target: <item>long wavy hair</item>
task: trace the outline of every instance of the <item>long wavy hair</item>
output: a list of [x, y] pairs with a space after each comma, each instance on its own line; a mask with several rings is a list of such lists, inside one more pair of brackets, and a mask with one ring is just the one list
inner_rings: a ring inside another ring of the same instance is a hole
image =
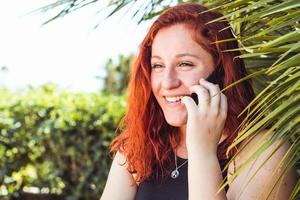
[[[174, 168], [174, 154], [173, 149], [179, 145], [181, 139], [179, 128], [169, 125], [166, 121], [163, 113], [151, 90], [151, 83], [150, 79], [151, 69], [150, 63], [152, 43], [154, 38], [160, 29], [177, 24], [183, 24], [192, 31], [194, 40], [211, 54], [215, 61], [215, 67], [219, 67], [223, 69], [225, 75], [219, 79], [222, 88], [247, 75], [243, 60], [234, 57], [240, 55], [240, 51], [221, 52], [224, 50], [238, 48], [238, 45], [236, 41], [223, 42], [219, 43], [217, 41], [234, 38], [228, 22], [221, 22], [207, 23], [223, 15], [213, 11], [207, 11], [207, 8], [195, 3], [188, 3], [184, 4], [180, 4], [163, 12], [152, 25], [140, 46], [139, 52], [131, 69], [128, 91], [128, 106], [127, 111], [119, 127], [120, 133], [113, 141], [111, 145], [111, 153], [118, 151], [125, 155], [126, 159], [127, 169], [135, 175], [136, 182], [140, 182], [155, 175], [162, 178]], [[251, 101], [255, 96], [249, 79], [240, 83], [224, 91], [228, 101], [228, 112], [223, 133], [228, 136], [226, 140], [218, 149], [218, 155], [219, 159], [224, 159], [226, 155], [226, 150], [238, 134], [238, 128], [246, 114], [237, 117], [241, 112]], [[235, 153], [231, 150], [230, 154]]]

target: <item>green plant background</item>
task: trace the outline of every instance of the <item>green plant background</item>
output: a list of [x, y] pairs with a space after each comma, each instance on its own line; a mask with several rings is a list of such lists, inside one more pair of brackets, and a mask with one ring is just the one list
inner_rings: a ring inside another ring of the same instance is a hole
[[[99, 199], [102, 190], [104, 186], [111, 161], [111, 159], [108, 155], [108, 147], [112, 139], [115, 135], [116, 126], [125, 112], [126, 103], [124, 95], [118, 95], [103, 93], [78, 93], [63, 91], [59, 91], [58, 87], [54, 85], [46, 85], [35, 89], [32, 88], [22, 92], [14, 93], [4, 89], [0, 91], [1, 96], [0, 103], [0, 178], [2, 195], [11, 198], [21, 196], [23, 188], [32, 186], [40, 188], [41, 192], [46, 191], [56, 194], [63, 195], [65, 199]], [[4, 195], [4, 190], [8, 190], [8, 194]]]

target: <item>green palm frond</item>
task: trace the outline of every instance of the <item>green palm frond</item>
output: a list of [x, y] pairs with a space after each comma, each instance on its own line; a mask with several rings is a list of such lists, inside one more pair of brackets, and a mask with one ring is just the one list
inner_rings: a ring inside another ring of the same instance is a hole
[[[300, 2], [295, 0], [279, 1], [232, 1], [227, 4], [224, 0], [223, 3], [218, 2], [219, 8], [225, 13], [225, 17], [230, 20], [231, 25], [238, 30], [237, 38], [241, 48], [237, 49], [245, 52], [240, 58], [246, 59], [246, 63], [250, 63], [257, 59], [256, 65], [259, 67], [247, 67], [252, 74], [251, 76], [260, 70], [264, 71], [266, 85], [257, 95], [253, 102], [243, 111], [246, 112], [248, 108], [256, 102], [256, 107], [253, 108], [250, 114], [257, 114], [255, 118], [251, 119], [251, 123], [245, 124], [250, 119], [245, 119], [241, 126], [245, 126], [229, 149], [233, 148], [247, 138], [253, 137], [267, 127], [271, 126], [260, 140], [248, 151], [251, 155], [244, 165], [234, 174], [232, 180], [228, 180], [227, 184], [233, 181], [236, 176], [252, 161], [254, 160], [270, 146], [276, 141], [291, 141], [292, 145], [279, 166], [284, 162], [288, 163], [279, 179], [282, 179], [287, 171], [294, 166], [299, 165], [300, 155], [300, 126], [299, 119], [300, 111], [299, 107], [300, 103], [300, 32], [299, 28], [300, 16], [299, 14]], [[296, 195], [299, 194], [300, 184], [299, 178], [297, 184], [290, 199], [296, 199]], [[267, 58], [271, 61], [268, 65], [260, 64], [259, 59], [263, 60]], [[271, 137], [271, 140], [264, 141], [264, 137]], [[265, 199], [268, 198], [275, 185], [269, 192]], [[256, 23], [255, 28], [250, 25]], [[238, 5], [238, 7], [233, 7], [230, 5]], [[239, 4], [234, 4], [234, 2], [239, 2]], [[210, 7], [215, 7], [212, 3]]]
[[[139, 0], [80, 0], [82, 1], [76, 0], [58, 0], [54, 2], [35, 10], [34, 12], [45, 12], [56, 9], [59, 11], [55, 15], [43, 23], [43, 25], [47, 24], [61, 17], [63, 17], [70, 13], [87, 6], [94, 5], [99, 7], [99, 12], [104, 12], [104, 11], [108, 12], [104, 18], [104, 20], [122, 10], [126, 9], [125, 13], [131, 15], [132, 19], [136, 20], [138, 24], [145, 20], [151, 19], [159, 14], [163, 11], [171, 6], [183, 2], [179, 0], [173, 0], [169, 1], [163, 0], [153, 0], [149, 1]], [[98, 27], [98, 24], [94, 27]]]

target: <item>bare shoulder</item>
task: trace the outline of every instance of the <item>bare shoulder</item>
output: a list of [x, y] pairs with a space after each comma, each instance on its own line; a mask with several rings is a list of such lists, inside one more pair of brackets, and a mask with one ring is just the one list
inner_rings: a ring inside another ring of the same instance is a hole
[[113, 160], [111, 167], [105, 187], [100, 200], [112, 200], [110, 199], [119, 200], [133, 200], [135, 196], [136, 190], [136, 184], [134, 180], [132, 175], [127, 169], [126, 157], [121, 153], [117, 152]]
[[[265, 142], [270, 141], [272, 132], [269, 132], [271, 134], [266, 134], [269, 130], [265, 129], [254, 137], [252, 140], [245, 140], [242, 145], [246, 144], [237, 157], [236, 156], [235, 162], [230, 164], [228, 172], [229, 180], [234, 169], [238, 170], [241, 169], [240, 173], [230, 185], [227, 195], [229, 199], [241, 199], [245, 200], [256, 199], [264, 199], [274, 186], [274, 189], [271, 193], [270, 199], [284, 200], [288, 199], [296, 183], [296, 171], [294, 168], [288, 169], [288, 159], [282, 162], [291, 145], [290, 142], [278, 140], [274, 142], [260, 154], [257, 158], [250, 160], [248, 164], [243, 169], [243, 167], [246, 162], [262, 145], [261, 141]], [[286, 175], [281, 178], [281, 174], [287, 171]], [[276, 181], [279, 180], [278, 184], [275, 186]]]

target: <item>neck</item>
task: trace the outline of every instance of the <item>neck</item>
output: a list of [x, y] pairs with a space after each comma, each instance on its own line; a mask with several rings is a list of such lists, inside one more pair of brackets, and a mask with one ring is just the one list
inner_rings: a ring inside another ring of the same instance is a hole
[[186, 144], [186, 125], [185, 125], [181, 127], [180, 128], [181, 140], [178, 147], [177, 146], [176, 152], [177, 156], [181, 157], [182, 158], [187, 159], [188, 157], [187, 149]]
[[180, 131], [181, 139], [180, 145], [184, 144], [185, 146], [186, 138], [186, 125], [182, 125], [184, 126], [180, 127]]

